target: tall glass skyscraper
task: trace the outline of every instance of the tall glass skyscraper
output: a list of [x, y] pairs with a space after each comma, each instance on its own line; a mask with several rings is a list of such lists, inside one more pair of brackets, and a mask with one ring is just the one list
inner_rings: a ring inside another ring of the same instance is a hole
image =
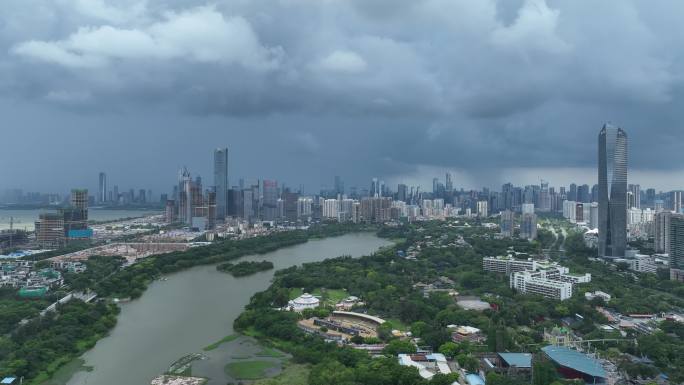
[[214, 150], [214, 183], [216, 195], [216, 219], [225, 219], [227, 211], [227, 201], [228, 179], [228, 148], [219, 148]]
[[623, 129], [605, 123], [599, 134], [598, 172], [599, 188], [598, 200], [599, 206], [599, 233], [598, 252], [600, 257], [624, 257], [626, 245], [627, 177], [627, 134]]

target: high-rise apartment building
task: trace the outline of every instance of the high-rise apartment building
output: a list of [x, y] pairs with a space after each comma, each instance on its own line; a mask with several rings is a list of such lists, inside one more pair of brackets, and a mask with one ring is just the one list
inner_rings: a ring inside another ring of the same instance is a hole
[[670, 246], [669, 255], [670, 253], [670, 277], [674, 280], [684, 281], [684, 215], [678, 214], [672, 216], [670, 220], [669, 242]]
[[35, 228], [36, 240], [39, 246], [45, 248], [56, 248], [63, 247], [65, 242], [65, 224], [63, 215], [55, 213], [43, 213], [39, 215], [39, 219], [35, 224]]
[[515, 215], [513, 211], [509, 210], [506, 210], [501, 213], [500, 230], [501, 235], [505, 237], [512, 237], [514, 233], [514, 219]]
[[627, 186], [627, 135], [624, 130], [606, 123], [600, 131], [598, 139], [599, 144], [598, 165], [599, 195], [599, 229], [598, 252], [600, 257], [624, 257], [626, 246], [626, 216], [627, 204], [626, 200]]
[[277, 215], [277, 211], [278, 189], [277, 182], [272, 180], [263, 180], [263, 219], [267, 221], [272, 221], [276, 219]]
[[655, 214], [654, 225], [654, 251], [658, 253], [670, 253], [670, 226], [672, 215], [672, 213], [668, 211], [663, 211]]
[[531, 241], [537, 238], [537, 219], [536, 214], [532, 213], [524, 213], [522, 216], [520, 230], [520, 238], [526, 239]]
[[631, 198], [629, 202], [628, 203], [628, 208], [634, 207], [637, 208], [641, 208], [641, 192], [640, 185], [638, 184], [629, 184], [628, 187], [628, 192], [631, 193]]
[[216, 218], [220, 220], [225, 219], [227, 212], [227, 207], [228, 175], [228, 148], [219, 148], [214, 150], [214, 186], [216, 194]]

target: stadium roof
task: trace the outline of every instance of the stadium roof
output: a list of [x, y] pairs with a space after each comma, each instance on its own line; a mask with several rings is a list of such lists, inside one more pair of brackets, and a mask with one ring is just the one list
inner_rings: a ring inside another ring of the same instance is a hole
[[519, 368], [531, 368], [531, 363], [532, 355], [529, 353], [498, 353], [501, 358], [510, 366], [515, 366]]
[[546, 346], [541, 349], [550, 359], [565, 367], [596, 377], [606, 378], [607, 375], [601, 364], [596, 360], [591, 358], [585, 354], [569, 348], [558, 346]]

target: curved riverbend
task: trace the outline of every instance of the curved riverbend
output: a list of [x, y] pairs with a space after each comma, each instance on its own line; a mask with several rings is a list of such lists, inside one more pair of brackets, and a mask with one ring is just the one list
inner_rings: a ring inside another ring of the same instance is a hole
[[81, 371], [74, 374], [66, 385], [117, 385], [121, 384], [146, 385], [157, 375], [165, 371], [172, 362], [186, 354], [200, 351], [206, 346], [233, 332], [232, 325], [235, 318], [241, 313], [253, 294], [267, 289], [276, 270], [308, 262], [314, 262], [343, 255], [357, 257], [369, 254], [391, 243], [370, 233], [358, 233], [316, 240], [261, 255], [246, 256], [236, 261], [257, 261], [266, 260], [274, 263], [275, 269], [240, 278], [216, 271], [215, 265], [196, 267], [170, 275], [167, 281], [155, 281], [140, 299], [122, 305], [117, 325], [109, 336], [98, 342], [96, 346], [82, 356], [86, 366], [94, 367], [92, 371]]

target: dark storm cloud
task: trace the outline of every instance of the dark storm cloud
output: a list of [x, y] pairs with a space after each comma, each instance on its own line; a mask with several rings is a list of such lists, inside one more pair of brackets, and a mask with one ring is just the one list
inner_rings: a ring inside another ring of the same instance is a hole
[[[25, 176], [60, 173], [59, 162], [47, 164], [40, 157], [18, 152], [46, 150], [73, 170], [80, 167], [85, 177], [103, 169], [137, 182], [161, 187], [172, 182], [174, 168], [186, 162], [207, 177], [211, 147], [227, 145], [233, 149], [233, 174], [277, 178], [314, 187], [337, 173], [359, 183], [376, 174], [393, 180], [450, 168], [479, 184], [498, 184], [525, 170], [594, 167], [596, 134], [603, 121], [610, 120], [627, 128], [631, 142], [630, 159], [633, 169], [678, 171], [683, 168], [676, 155], [683, 142], [678, 112], [682, 110], [682, 28], [677, 17], [684, 8], [681, 2], [602, 1], [326, 0], [177, 1], [173, 0], [4, 0], [0, 17], [0, 111], [13, 125], [4, 137], [21, 145], [0, 154], [3, 164], [23, 157], [23, 168], [4, 169], [2, 179], [46, 189], [50, 186]], [[68, 147], [75, 138], [83, 142], [87, 165], [52, 148]], [[80, 175], [62, 183], [77, 184]], [[122, 157], [121, 147], [131, 147]]]

